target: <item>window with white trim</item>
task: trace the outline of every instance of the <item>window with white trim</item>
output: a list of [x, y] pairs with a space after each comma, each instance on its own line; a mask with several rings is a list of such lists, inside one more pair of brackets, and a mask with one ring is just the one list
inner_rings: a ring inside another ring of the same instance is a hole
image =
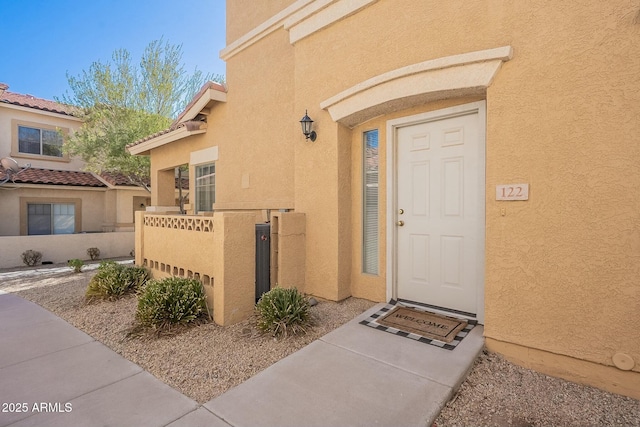
[[49, 129], [43, 129], [18, 125], [18, 150], [20, 153], [59, 157], [63, 157], [63, 150], [62, 152], [63, 140], [62, 136], [57, 130]]
[[363, 133], [363, 228], [362, 269], [364, 273], [374, 274], [378, 274], [379, 270], [378, 261], [378, 236], [379, 232], [378, 227], [378, 130], [372, 130]]
[[27, 206], [27, 217], [28, 235], [70, 234], [75, 232], [75, 204], [55, 204], [29, 203]]
[[195, 202], [196, 212], [202, 212], [213, 211], [213, 203], [215, 203], [215, 163], [200, 165], [196, 166], [196, 198]]

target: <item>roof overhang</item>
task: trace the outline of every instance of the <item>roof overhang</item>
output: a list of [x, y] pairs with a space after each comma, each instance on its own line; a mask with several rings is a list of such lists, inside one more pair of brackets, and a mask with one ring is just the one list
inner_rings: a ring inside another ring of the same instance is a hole
[[210, 109], [218, 102], [226, 102], [227, 98], [226, 88], [218, 83], [208, 82], [193, 99], [176, 120], [178, 123], [192, 120], [200, 114], [208, 115], [210, 113]]
[[0, 107], [3, 107], [17, 110], [31, 113], [35, 113], [44, 116], [54, 117], [66, 120], [82, 123], [83, 121], [82, 119], [76, 116], [69, 114], [61, 112], [48, 110], [34, 107], [30, 106], [26, 106], [13, 103], [6, 102], [0, 101]]
[[133, 155], [149, 155], [151, 150], [181, 139], [191, 136], [205, 133], [207, 129], [206, 119], [202, 117], [209, 115], [215, 104], [222, 102], [226, 102], [227, 96], [226, 87], [221, 84], [213, 82], [207, 82], [196, 95], [174, 122], [170, 128], [147, 137], [128, 145], [126, 148], [129, 153]]
[[152, 138], [135, 145], [126, 148], [131, 155], [149, 155], [151, 150], [181, 139], [191, 136], [206, 133], [206, 123], [203, 122], [199, 128], [194, 130], [189, 130], [189, 126], [181, 126], [176, 129]]

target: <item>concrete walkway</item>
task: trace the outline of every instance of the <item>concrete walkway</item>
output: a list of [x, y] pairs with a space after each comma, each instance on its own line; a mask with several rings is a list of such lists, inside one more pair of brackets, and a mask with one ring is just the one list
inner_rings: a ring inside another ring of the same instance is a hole
[[267, 369], [235, 388], [201, 406], [85, 334], [37, 305], [10, 294], [0, 294], [0, 426], [168, 426], [172, 427], [195, 426], [429, 426], [464, 378], [483, 346], [482, 327], [477, 325], [453, 352], [362, 326], [357, 322], [383, 306], [379, 305], [362, 315]]

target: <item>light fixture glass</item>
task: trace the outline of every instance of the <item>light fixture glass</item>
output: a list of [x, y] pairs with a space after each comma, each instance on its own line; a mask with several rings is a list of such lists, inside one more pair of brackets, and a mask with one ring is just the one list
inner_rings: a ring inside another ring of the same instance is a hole
[[306, 109], [305, 111], [305, 115], [304, 116], [300, 121], [302, 129], [303, 134], [304, 134], [306, 139], [310, 139], [311, 141], [315, 141], [317, 136], [316, 132], [312, 130], [312, 124], [314, 121], [308, 116], [307, 111]]

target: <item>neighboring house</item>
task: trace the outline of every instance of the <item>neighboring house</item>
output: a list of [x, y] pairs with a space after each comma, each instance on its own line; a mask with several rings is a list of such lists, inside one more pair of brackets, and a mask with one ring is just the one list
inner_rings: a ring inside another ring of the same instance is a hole
[[[145, 208], [150, 202], [150, 192], [130, 183], [126, 178], [109, 174], [99, 175], [83, 171], [84, 163], [79, 159], [71, 158], [62, 151], [63, 134], [74, 132], [82, 123], [73, 113], [70, 107], [51, 101], [8, 91], [7, 84], [0, 84], [0, 158], [12, 158], [22, 170], [18, 173], [0, 168], [0, 237], [58, 235], [120, 231], [128, 233], [101, 237], [85, 237], [95, 243], [99, 239], [108, 239], [102, 246], [102, 256], [127, 256], [133, 247], [134, 212]], [[43, 251], [43, 260], [64, 261], [69, 252], [55, 247], [52, 240], [22, 239], [24, 247]], [[22, 245], [12, 244], [11, 248], [3, 244], [3, 252], [0, 258], [0, 267], [19, 265]], [[84, 244], [77, 257], [86, 258], [86, 248]], [[123, 244], [111, 243], [111, 239], [121, 239]]]
[[[254, 299], [254, 223], [271, 221], [271, 281], [335, 301], [352, 296], [378, 301], [398, 299], [441, 308], [482, 322], [488, 348], [524, 365], [544, 372], [640, 398], [640, 119], [640, 5], [629, 1], [541, 2], [441, 2], [378, 0], [283, 0], [263, 2], [232, 0], [227, 2], [227, 46], [220, 54], [227, 63], [227, 86], [207, 84], [169, 130], [130, 145], [129, 152], [151, 156], [152, 207], [137, 216], [136, 261], [148, 265], [156, 276], [183, 275], [202, 279], [216, 322], [227, 325], [249, 315]], [[172, 209], [172, 169], [188, 162], [195, 196], [184, 215], [161, 214]], [[315, 141], [302, 135], [299, 121], [306, 113], [314, 120]]]

